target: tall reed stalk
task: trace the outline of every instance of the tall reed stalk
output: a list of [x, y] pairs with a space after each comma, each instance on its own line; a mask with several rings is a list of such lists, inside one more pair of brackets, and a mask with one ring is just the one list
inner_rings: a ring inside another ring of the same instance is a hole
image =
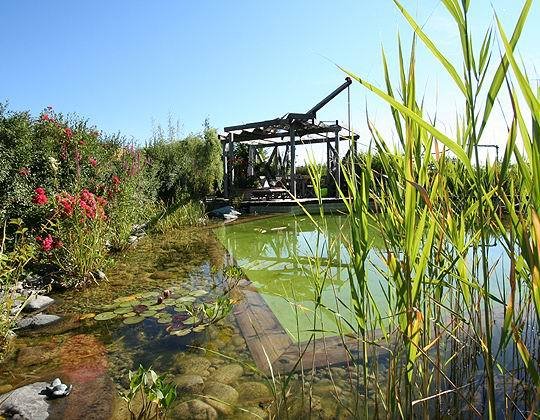
[[[414, 33], [409, 58], [404, 57], [402, 41], [398, 40], [398, 86], [394, 85], [386, 56], [382, 51], [385, 90], [342, 68], [351, 77], [390, 105], [398, 145], [388, 141], [367, 118], [373, 142], [364, 160], [343, 165], [345, 184], [340, 192], [349, 216], [350, 233], [346, 240], [351, 263], [349, 273], [351, 296], [350, 311], [355, 321], [361, 357], [357, 361], [362, 378], [358, 386], [365, 393], [361, 412], [366, 418], [372, 414], [389, 418], [443, 417], [445, 413], [488, 417], [521, 416], [533, 418], [538, 407], [540, 396], [538, 340], [533, 337], [540, 319], [540, 101], [525, 73], [515, 60], [514, 52], [533, 1], [525, 0], [510, 40], [500, 23], [486, 31], [478, 49], [473, 42], [470, 20], [470, 0], [441, 0], [457, 28], [461, 45], [462, 59], [458, 66], [452, 64], [399, 1], [393, 0]], [[416, 52], [418, 43], [422, 43], [449, 75], [464, 100], [454, 134], [446, 134], [424, 113], [424, 98], [417, 93]], [[502, 162], [482, 162], [479, 147], [486, 140], [485, 130], [498, 97], [504, 93], [504, 85], [513, 107], [505, 153]], [[375, 258], [384, 263], [379, 270], [384, 279], [381, 288], [388, 308], [377, 307], [367, 268]], [[387, 374], [381, 377], [382, 364], [375, 355], [381, 347], [387, 349]], [[493, 52], [496, 31], [504, 50], [498, 60]], [[532, 116], [532, 126], [525, 121], [521, 107], [524, 102]], [[370, 167], [375, 152], [383, 170], [378, 173]], [[373, 249], [374, 231], [385, 245], [377, 251]], [[493, 255], [492, 246], [500, 246], [506, 253], [504, 259]], [[457, 199], [452, 188], [462, 186], [467, 193]], [[493, 278], [507, 260], [509, 266], [502, 277]], [[368, 389], [375, 389], [375, 395], [367, 399]], [[522, 139], [523, 153], [517, 140]]]

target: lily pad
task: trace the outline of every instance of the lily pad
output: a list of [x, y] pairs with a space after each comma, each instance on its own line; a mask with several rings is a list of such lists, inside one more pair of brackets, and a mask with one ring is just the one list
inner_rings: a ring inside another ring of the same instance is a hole
[[170, 317], [163, 317], [159, 318], [157, 322], [161, 324], [167, 324], [172, 322], [172, 317], [168, 316]]
[[140, 301], [135, 299], [134, 299], [130, 301], [121, 302], [118, 306], [121, 307], [129, 307], [134, 306], [140, 304]]
[[141, 313], [140, 312], [140, 316], [147, 318], [149, 317], [153, 317], [158, 313], [154, 310], [148, 310]]
[[140, 304], [133, 307], [133, 312], [140, 314], [140, 313], [144, 312], [149, 309], [148, 308], [146, 305], [142, 305]]
[[134, 317], [138, 315], [134, 312], [128, 312], [124, 314], [121, 316], [124, 318]]
[[117, 317], [117, 314], [113, 312], [104, 312], [97, 315], [96, 315], [94, 319], [98, 321], [102, 321], [109, 320], [113, 319]]
[[127, 313], [132, 312], [132, 308], [128, 306], [124, 306], [126, 307], [120, 307], [114, 310], [114, 313], [120, 315], [126, 314]]
[[192, 296], [182, 296], [176, 300], [178, 303], [193, 302], [197, 299], [196, 298]]
[[95, 318], [96, 314], [94, 313], [90, 313], [82, 315], [79, 319], [82, 320]]
[[161, 294], [158, 292], [148, 292], [141, 294], [141, 298], [156, 298]]
[[112, 302], [118, 303], [118, 304], [132, 301], [136, 299], [137, 295], [129, 295], [131, 296], [126, 296], [117, 298]]
[[123, 323], [129, 325], [136, 324], [142, 322], [145, 318], [141, 316], [134, 316], [132, 317], [124, 318]]
[[204, 290], [200, 289], [201, 290], [195, 290], [189, 293], [189, 295], [197, 297], [203, 296], [207, 294], [208, 294], [208, 292]]
[[160, 305], [155, 305], [150, 308], [154, 310], [156, 310], [157, 311], [165, 308], [167, 306], [163, 304], [158, 304]]

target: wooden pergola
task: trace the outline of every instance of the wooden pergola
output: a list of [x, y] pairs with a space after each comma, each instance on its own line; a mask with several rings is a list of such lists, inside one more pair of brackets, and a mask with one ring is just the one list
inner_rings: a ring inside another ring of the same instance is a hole
[[[345, 82], [316, 105], [305, 113], [289, 113], [280, 118], [226, 127], [224, 130], [226, 134], [221, 136], [224, 173], [224, 193], [226, 198], [231, 197], [235, 179], [233, 160], [235, 155], [235, 145], [244, 144], [248, 146], [248, 159], [247, 166], [248, 176], [255, 175], [254, 168], [257, 161], [261, 162], [266, 172], [260, 175], [269, 176], [271, 165], [275, 165], [282, 176], [281, 183], [294, 198], [301, 198], [305, 191], [298, 191], [296, 168], [296, 146], [327, 143], [327, 158], [328, 182], [332, 179], [339, 185], [341, 180], [340, 161], [340, 142], [345, 141], [349, 142], [350, 148], [347, 153], [356, 153], [356, 143], [358, 136], [353, 134], [350, 130], [339, 125], [338, 121], [330, 123], [316, 120], [316, 112], [351, 85], [351, 78], [346, 78]], [[267, 157], [260, 149], [273, 149]]]

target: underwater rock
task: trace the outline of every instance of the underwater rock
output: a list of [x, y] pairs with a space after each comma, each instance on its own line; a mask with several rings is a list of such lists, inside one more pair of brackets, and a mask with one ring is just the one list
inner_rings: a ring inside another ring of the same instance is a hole
[[46, 395], [42, 392], [48, 384], [45, 382], [38, 382], [33, 384], [27, 385], [0, 396], [0, 416], [4, 416], [8, 418], [28, 419], [37, 420], [46, 420], [49, 416], [48, 410], [49, 406]]
[[273, 396], [271, 392], [267, 386], [264, 383], [252, 381], [254, 382], [244, 382], [240, 383], [235, 387], [239, 395], [239, 401], [246, 404], [253, 405], [258, 405], [261, 403], [267, 403], [273, 400]]
[[22, 347], [19, 351], [17, 357], [17, 365], [22, 367], [26, 367], [40, 364], [45, 363], [53, 359], [58, 356], [58, 351], [56, 346], [54, 343], [50, 345], [42, 345], [30, 347]]
[[199, 394], [203, 391], [204, 387], [204, 383], [203, 378], [199, 375], [187, 374], [178, 375], [174, 380], [177, 386], [177, 390], [182, 393], [186, 393]]
[[200, 400], [193, 400], [184, 402], [176, 406], [173, 411], [173, 418], [181, 420], [217, 420], [218, 415], [215, 409], [211, 406], [207, 404]]
[[54, 299], [47, 296], [41, 295], [36, 295], [29, 297], [27, 302], [23, 309], [24, 312], [29, 312], [42, 311], [53, 303], [54, 303]]
[[239, 396], [238, 392], [232, 387], [226, 384], [211, 381], [206, 383], [204, 391], [205, 396], [203, 397], [203, 401], [215, 408], [216, 410], [224, 415], [231, 415], [235, 409], [234, 405], [237, 401]]
[[243, 408], [247, 411], [242, 411], [236, 414], [234, 418], [237, 420], [256, 420], [267, 419], [268, 417], [268, 413], [259, 407], [256, 406], [252, 407]]
[[199, 375], [205, 377], [209, 375], [208, 368], [210, 367], [211, 363], [207, 358], [199, 356], [178, 356], [176, 359], [176, 366], [179, 372], [185, 374]]
[[38, 314], [31, 317], [21, 319], [17, 321], [15, 329], [19, 329], [34, 328], [46, 326], [55, 323], [61, 319], [59, 316], [47, 314]]
[[149, 276], [151, 279], [160, 280], [164, 280], [168, 279], [172, 277], [172, 273], [168, 271], [157, 271], [155, 272]]
[[244, 371], [242, 366], [238, 364], [230, 364], [219, 367], [213, 374], [212, 377], [216, 382], [220, 382], [225, 384], [229, 384], [234, 382], [240, 378], [243, 375]]

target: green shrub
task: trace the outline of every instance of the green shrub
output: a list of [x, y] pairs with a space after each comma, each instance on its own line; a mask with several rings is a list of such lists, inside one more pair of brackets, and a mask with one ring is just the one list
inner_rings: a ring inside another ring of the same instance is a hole
[[158, 128], [150, 144], [146, 146], [145, 153], [151, 164], [157, 179], [157, 192], [158, 198], [168, 205], [184, 201], [188, 198], [194, 199], [201, 198], [213, 192], [221, 184], [223, 177], [223, 171], [221, 159], [221, 146], [215, 129], [209, 127], [207, 123], [202, 134], [190, 135], [182, 140], [171, 138], [164, 138], [162, 130]]

